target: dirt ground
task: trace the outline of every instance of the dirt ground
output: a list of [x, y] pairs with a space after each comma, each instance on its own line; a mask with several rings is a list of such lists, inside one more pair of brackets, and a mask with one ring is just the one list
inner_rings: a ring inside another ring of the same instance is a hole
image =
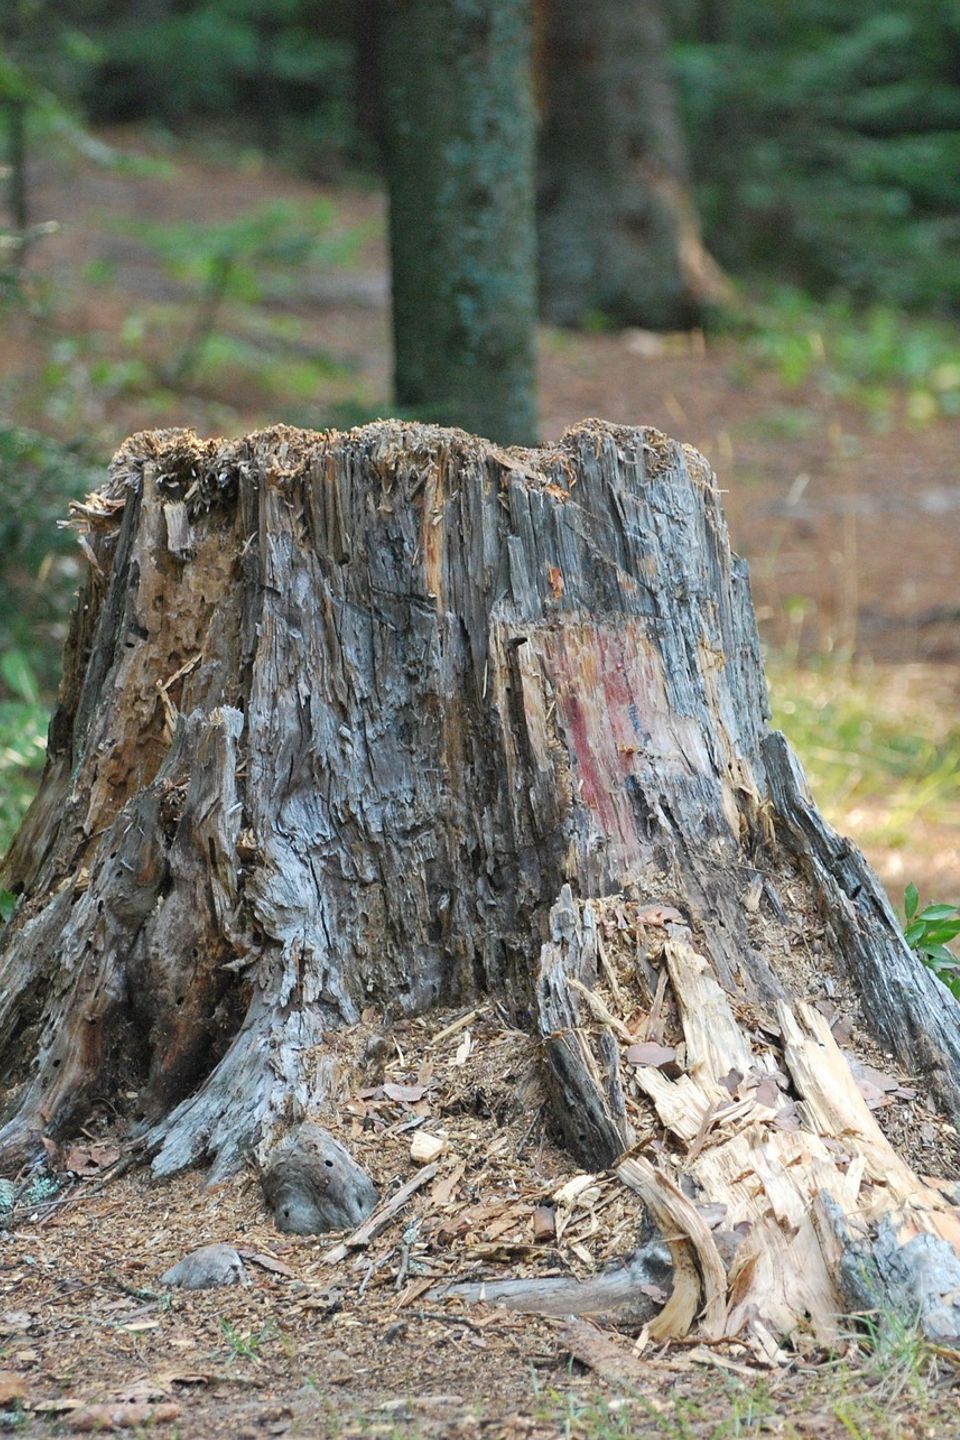
[[[670, 1437], [709, 1440], [758, 1435], [896, 1440], [954, 1434], [960, 1354], [919, 1350], [907, 1329], [871, 1357], [842, 1330], [830, 1351], [802, 1329], [774, 1357], [751, 1339], [656, 1345], [639, 1318], [610, 1330], [588, 1321], [524, 1315], [444, 1293], [454, 1282], [587, 1277], [621, 1262], [641, 1241], [642, 1210], [614, 1172], [585, 1176], [548, 1137], [537, 1041], [511, 1028], [494, 1004], [464, 1012], [435, 1013], [390, 1027], [388, 1053], [322, 1117], [371, 1175], [385, 1201], [407, 1185], [409, 1197], [368, 1240], [282, 1235], [266, 1214], [254, 1165], [213, 1189], [195, 1171], [154, 1186], [138, 1171], [108, 1179], [124, 1145], [114, 1105], [103, 1104], [81, 1137], [52, 1156], [63, 1188], [19, 1203], [10, 1229], [0, 1229], [0, 1426], [37, 1436], [139, 1426], [185, 1436], [480, 1436]], [[875, 1064], [860, 1084], [883, 1130], [916, 1171], [960, 1179], [959, 1137], [865, 1035], [835, 975], [828, 1010], [851, 1053]], [[244, 1261], [247, 1284], [190, 1292], [164, 1285], [164, 1271], [201, 1244], [232, 1244]], [[601, 911], [611, 964], [625, 986], [635, 964], [636, 942], [612, 901]], [[337, 1037], [345, 1075], [371, 1033], [360, 1027]], [[627, 1105], [635, 1125], [642, 1121], [642, 1093], [629, 1083]], [[707, 1206], [710, 1225], [723, 1226], [726, 1206]], [[801, 980], [802, 969], [792, 978], [812, 999], [820, 979]], [[665, 1039], [677, 1023], [668, 1000]], [[433, 1160], [414, 1146], [441, 1146]]]
[[[155, 1188], [135, 1172], [99, 1189], [96, 1156], [79, 1157], [92, 1172], [0, 1236], [0, 1423], [23, 1435], [72, 1434], [107, 1417], [82, 1407], [132, 1401], [146, 1406], [140, 1425], [173, 1436], [432, 1436], [735, 1437], [758, 1434], [888, 1440], [958, 1435], [956, 1369], [942, 1356], [938, 1381], [922, 1383], [909, 1348], [877, 1365], [843, 1342], [832, 1358], [800, 1347], [783, 1366], [765, 1370], [735, 1347], [676, 1346], [662, 1353], [619, 1339], [622, 1379], [614, 1382], [573, 1357], [582, 1344], [559, 1322], [427, 1298], [433, 1268], [479, 1273], [494, 1258], [547, 1271], [585, 1264], [574, 1243], [598, 1260], [589, 1213], [572, 1215], [566, 1250], [533, 1242], [532, 1214], [574, 1171], [552, 1147], [524, 1142], [486, 1075], [459, 1113], [442, 1116], [451, 1136], [439, 1173], [385, 1233], [377, 1248], [328, 1264], [326, 1239], [279, 1236], [268, 1219], [250, 1171], [212, 1192], [195, 1173]], [[627, 424], [653, 424], [698, 446], [721, 476], [734, 544], [749, 560], [763, 638], [800, 656], [854, 653], [881, 673], [909, 674], [912, 692], [955, 714], [960, 685], [957, 575], [960, 570], [960, 424], [948, 421], [874, 429], [867, 414], [801, 384], [785, 398], [778, 378], [749, 365], [733, 340], [543, 332], [540, 351], [542, 433], [548, 440], [588, 414]], [[361, 235], [350, 265], [311, 276], [294, 300], [270, 302], [273, 315], [296, 311], [299, 345], [322, 349], [337, 362], [312, 395], [293, 403], [269, 393], [258, 375], [226, 367], [186, 391], [91, 381], [96, 358], [157, 354], [190, 320], [190, 289], [162, 268], [129, 221], [223, 220], [270, 200], [311, 200], [315, 187], [277, 171], [198, 153], [177, 156], [176, 178], [67, 168], [51, 159], [37, 165], [34, 220], [59, 220], [63, 230], [36, 252], [58, 302], [44, 319], [12, 318], [0, 338], [0, 379], [14, 420], [72, 436], [80, 425], [106, 450], [135, 429], [185, 423], [205, 432], [236, 433], [277, 418], [321, 426], [357, 408], [368, 415], [389, 412], [389, 335], [382, 196], [361, 186], [330, 189], [336, 229]], [[383, 1185], [412, 1176], [407, 1125], [420, 1102], [406, 1100], [343, 1119], [356, 1144], [372, 1144]], [[230, 1242], [246, 1256], [248, 1286], [189, 1294], [164, 1289], [159, 1276], [188, 1249], [213, 1240]], [[928, 823], [906, 871], [941, 898], [960, 897], [960, 842], [955, 821]], [[905, 1134], [931, 1121], [901, 1099], [892, 1107]], [[145, 315], [144, 339], [117, 339], [132, 317]], [[880, 868], [905, 863], [878, 845], [870, 856]], [[55, 395], [48, 380], [52, 353], [66, 378]], [[444, 1233], [444, 1220], [467, 1209], [468, 1224]], [[62, 345], [81, 336], [83, 365]], [[464, 1165], [447, 1199], [436, 1188]], [[109, 1139], [108, 1115], [89, 1143]]]
[[[326, 1240], [279, 1236], [263, 1213], [258, 1186], [249, 1175], [210, 1192], [190, 1173], [162, 1189], [128, 1176], [99, 1194], [79, 1195], [46, 1223], [28, 1224], [0, 1242], [0, 1396], [6, 1373], [21, 1380], [24, 1411], [0, 1410], [0, 1429], [31, 1436], [71, 1435], [100, 1427], [117, 1406], [144, 1406], [135, 1433], [242, 1440], [273, 1435], [296, 1437], [578, 1437], [673, 1437], [677, 1440], [773, 1435], [798, 1440], [916, 1440], [957, 1435], [957, 1372], [947, 1365], [935, 1381], [859, 1368], [854, 1360], [798, 1355], [777, 1371], [758, 1370], [735, 1347], [675, 1346], [634, 1356], [630, 1340], [616, 1339], [625, 1378], [605, 1380], [573, 1358], [566, 1322], [408, 1297], [391, 1271], [358, 1294], [370, 1267], [363, 1258], [338, 1268], [323, 1265]], [[195, 1244], [227, 1241], [247, 1255], [248, 1286], [188, 1293], [165, 1290], [158, 1281], [164, 1268]], [[390, 1237], [393, 1247], [401, 1240], [403, 1219]]]

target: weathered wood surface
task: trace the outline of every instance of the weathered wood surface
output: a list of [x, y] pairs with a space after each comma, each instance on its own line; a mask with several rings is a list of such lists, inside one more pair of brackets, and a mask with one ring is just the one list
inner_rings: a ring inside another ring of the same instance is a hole
[[358, 1225], [374, 1210], [379, 1196], [370, 1178], [349, 1153], [328, 1131], [310, 1122], [304, 1122], [288, 1135], [264, 1158], [261, 1179], [264, 1196], [278, 1229], [285, 1232], [307, 1234], [349, 1229]]
[[638, 1327], [653, 1321], [662, 1308], [661, 1287], [669, 1288], [673, 1282], [669, 1252], [661, 1240], [655, 1240], [640, 1248], [621, 1265], [581, 1280], [566, 1276], [520, 1278], [495, 1281], [461, 1282], [440, 1286], [428, 1293], [428, 1299], [460, 1298], [470, 1302], [480, 1302], [522, 1312], [559, 1316], [572, 1315], [591, 1315]]
[[[782, 737], [772, 735], [745, 566], [730, 553], [714, 477], [699, 455], [657, 433], [585, 422], [554, 448], [506, 451], [458, 432], [387, 422], [346, 434], [315, 435], [279, 428], [228, 445], [173, 431], [135, 437], [119, 452], [109, 484], [75, 512], [93, 561], [73, 622], [43, 785], [0, 876], [22, 901], [0, 940], [0, 1085], [6, 1086], [0, 1162], [11, 1165], [79, 1122], [101, 1094], [135, 1093], [133, 1121], [159, 1175], [205, 1160], [214, 1179], [269, 1148], [296, 1118], [318, 1116], [347, 1083], [330, 1037], [373, 1008], [382, 1019], [496, 995], [522, 1025], [540, 1032], [556, 1120], [570, 1147], [593, 1169], [613, 1164], [669, 1233], [674, 1291], [657, 1331], [675, 1335], [695, 1319], [718, 1335], [739, 1322], [770, 1347], [801, 1309], [825, 1332], [841, 1298], [831, 1253], [841, 1226], [955, 1247], [955, 1211], [876, 1140], [810, 1007], [795, 1003], [795, 955], [843, 980], [867, 1020], [943, 1106], [960, 1116], [958, 1007], [910, 953], [863, 858], [822, 824]], [[681, 1191], [646, 1154], [642, 1114], [655, 1112], [679, 1168], [752, 1230], [727, 1271]], [[638, 917], [656, 912], [667, 939], [656, 954], [640, 945], [619, 979], [598, 933], [593, 906], [618, 893]], [[642, 1004], [653, 1039], [669, 1010], [685, 1036], [676, 1075], [627, 1063], [629, 1005]], [[767, 1105], [729, 1079], [782, 1066], [784, 1093]], [[853, 1126], [851, 1163], [839, 1166], [831, 1146]], [[821, 1190], [837, 1207], [835, 1228], [816, 1218]], [[746, 1155], [759, 1179], [749, 1192], [739, 1178]], [[817, 1071], [827, 1061], [833, 1092], [823, 1095]], [[876, 1180], [865, 1200], [856, 1177]]]

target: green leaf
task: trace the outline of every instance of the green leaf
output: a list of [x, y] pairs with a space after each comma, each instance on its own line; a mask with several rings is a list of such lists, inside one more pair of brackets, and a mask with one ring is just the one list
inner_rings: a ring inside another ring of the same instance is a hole
[[960, 932], [960, 921], [955, 922], [947, 922], [926, 926], [923, 938], [923, 943], [945, 944], [954, 939]]
[[932, 921], [952, 918], [958, 915], [958, 910], [956, 906], [947, 904], [934, 904], [924, 908], [916, 918], [925, 921]]
[[907, 943], [911, 948], [915, 948], [917, 944], [924, 936], [926, 932], [926, 925], [921, 921], [914, 921], [905, 931], [905, 938]]
[[0, 888], [0, 922], [5, 924], [9, 922], [15, 911], [17, 903], [17, 897], [13, 893]]
[[943, 945], [920, 946], [920, 952], [926, 962], [930, 967], [938, 972], [942, 969], [960, 971], [960, 959], [956, 956]]
[[25, 702], [29, 704], [36, 704], [39, 699], [39, 692], [32, 666], [23, 651], [16, 649], [10, 649], [0, 656], [0, 674], [8, 687]]
[[916, 912], [919, 901], [919, 893], [916, 885], [911, 882], [906, 888], [904, 895], [904, 910], [907, 921], [912, 920]]

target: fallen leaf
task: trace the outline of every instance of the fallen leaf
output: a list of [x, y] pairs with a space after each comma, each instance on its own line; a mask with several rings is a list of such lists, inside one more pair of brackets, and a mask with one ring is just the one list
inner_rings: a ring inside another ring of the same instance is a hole
[[27, 1383], [24, 1378], [10, 1371], [2, 1370], [0, 1374], [0, 1407], [5, 1408], [11, 1406], [13, 1402], [25, 1399], [27, 1392]]
[[884, 1073], [869, 1065], [860, 1065], [859, 1072], [863, 1078], [883, 1092], [889, 1092], [896, 1091], [900, 1084], [899, 1080]]
[[629, 1046], [624, 1056], [629, 1064], [649, 1066], [661, 1070], [669, 1077], [676, 1078], [681, 1072], [677, 1060], [677, 1052], [674, 1047], [664, 1046], [652, 1041], [648, 1041]]
[[296, 1272], [282, 1262], [267, 1254], [245, 1250], [239, 1250], [242, 1259], [247, 1260], [269, 1272], [287, 1278], [296, 1278]]
[[472, 1045], [471, 1032], [468, 1030], [465, 1034], [457, 1049], [455, 1056], [451, 1063], [454, 1067], [462, 1067], [466, 1062], [472, 1050]]
[[[394, 1101], [404, 1103], [413, 1103], [422, 1099], [426, 1093], [426, 1087], [422, 1085], [402, 1085], [387, 1081], [382, 1087], [383, 1094], [388, 1098]], [[361, 1092], [362, 1097], [367, 1098], [367, 1092]]]
[[90, 1144], [79, 1144], [69, 1147], [65, 1154], [63, 1164], [65, 1169], [80, 1176], [88, 1176], [95, 1175], [112, 1165], [120, 1158], [120, 1150], [116, 1145], [106, 1142], [98, 1142]]
[[29, 1312], [23, 1311], [11, 1311], [0, 1314], [0, 1336], [6, 1336], [28, 1332], [33, 1322], [33, 1318]]
[[772, 1109], [776, 1106], [779, 1095], [779, 1090], [775, 1080], [768, 1076], [761, 1080], [754, 1092], [753, 1097], [757, 1104], [760, 1104]]

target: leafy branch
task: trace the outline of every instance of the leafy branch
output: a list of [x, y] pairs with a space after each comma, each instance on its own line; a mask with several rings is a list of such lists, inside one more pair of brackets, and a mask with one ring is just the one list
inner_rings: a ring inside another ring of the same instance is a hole
[[960, 908], [949, 904], [932, 904], [919, 911], [919, 892], [912, 882], [905, 891], [904, 908], [906, 921], [905, 940], [956, 998], [960, 999], [960, 959], [947, 947], [960, 933]]

